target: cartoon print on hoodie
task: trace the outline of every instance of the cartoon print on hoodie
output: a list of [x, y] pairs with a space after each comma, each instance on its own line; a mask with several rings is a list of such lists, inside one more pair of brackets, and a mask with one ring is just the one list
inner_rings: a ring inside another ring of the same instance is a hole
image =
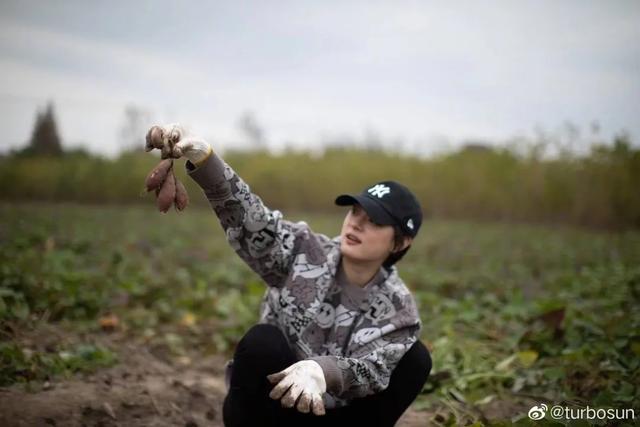
[[327, 384], [327, 392], [323, 397], [328, 408], [347, 405], [351, 399], [383, 391], [388, 385], [391, 373], [403, 355], [419, 337], [421, 325], [414, 299], [398, 275], [395, 267], [380, 271], [378, 279], [355, 293], [337, 278], [340, 256], [340, 237], [333, 239], [312, 231], [305, 222], [294, 223], [283, 219], [281, 212], [268, 209], [239, 176], [214, 153], [205, 163], [196, 168], [190, 161], [186, 163], [187, 173], [202, 188], [226, 233], [227, 239], [234, 250], [268, 285], [260, 308], [260, 322], [275, 325], [283, 332], [299, 360], [310, 359], [319, 363], [323, 370]]

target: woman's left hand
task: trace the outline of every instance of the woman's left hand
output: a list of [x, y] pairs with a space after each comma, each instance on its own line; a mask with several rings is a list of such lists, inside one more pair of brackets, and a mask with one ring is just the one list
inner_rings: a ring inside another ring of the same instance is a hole
[[152, 126], [147, 133], [146, 140], [145, 150], [150, 151], [156, 148], [161, 150], [162, 154], [162, 158], [176, 158], [184, 157], [191, 161], [194, 165], [198, 165], [208, 158], [213, 152], [211, 145], [202, 138], [194, 134], [187, 128], [177, 123], [162, 126], [158, 125]]
[[269, 395], [273, 399], [281, 399], [282, 406], [290, 408], [294, 406], [301, 412], [308, 413], [312, 410], [315, 415], [325, 415], [325, 410], [322, 396], [326, 389], [326, 383], [323, 370], [317, 362], [312, 360], [303, 360], [294, 364], [282, 371], [267, 376], [268, 380], [273, 384], [277, 383]]

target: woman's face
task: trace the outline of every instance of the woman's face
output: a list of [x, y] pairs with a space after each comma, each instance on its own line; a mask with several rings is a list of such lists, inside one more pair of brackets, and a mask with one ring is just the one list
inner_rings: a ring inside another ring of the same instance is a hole
[[341, 248], [342, 256], [350, 259], [356, 262], [377, 262], [382, 263], [394, 249], [394, 230], [392, 226], [375, 224], [359, 204], [354, 204], [351, 209], [347, 214], [344, 220], [341, 233]]

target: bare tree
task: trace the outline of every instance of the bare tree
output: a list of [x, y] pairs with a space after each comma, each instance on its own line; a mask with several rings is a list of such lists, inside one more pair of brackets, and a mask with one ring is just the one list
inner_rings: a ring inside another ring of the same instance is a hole
[[238, 121], [238, 127], [247, 139], [251, 145], [251, 148], [256, 149], [264, 149], [265, 147], [266, 141], [264, 128], [260, 124], [252, 111], [245, 111], [240, 117]]
[[147, 129], [152, 125], [153, 117], [151, 112], [135, 105], [130, 104], [125, 107], [124, 116], [124, 121], [119, 134], [121, 141], [121, 146], [124, 151], [143, 151], [145, 144], [145, 137]]

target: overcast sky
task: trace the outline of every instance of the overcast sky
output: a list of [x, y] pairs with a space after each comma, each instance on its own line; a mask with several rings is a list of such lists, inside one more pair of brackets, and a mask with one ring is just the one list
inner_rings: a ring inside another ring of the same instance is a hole
[[224, 1], [1, 1], [0, 8], [0, 121], [3, 131], [0, 152], [28, 142], [37, 110], [53, 99], [61, 135], [66, 146], [85, 144], [90, 150], [113, 155], [124, 143], [119, 136], [126, 104], [149, 110], [155, 122], [184, 122], [222, 148], [243, 139], [237, 125], [240, 114], [252, 110], [265, 130], [270, 146], [277, 148], [287, 142], [306, 147], [316, 146], [321, 140], [349, 135], [360, 138], [369, 128], [387, 139], [429, 151], [469, 139], [501, 141], [518, 134], [531, 134], [536, 125], [553, 130], [569, 120], [587, 132], [592, 121], [598, 120], [604, 138], [626, 128], [637, 145], [640, 138], [640, 1], [386, 1]]

